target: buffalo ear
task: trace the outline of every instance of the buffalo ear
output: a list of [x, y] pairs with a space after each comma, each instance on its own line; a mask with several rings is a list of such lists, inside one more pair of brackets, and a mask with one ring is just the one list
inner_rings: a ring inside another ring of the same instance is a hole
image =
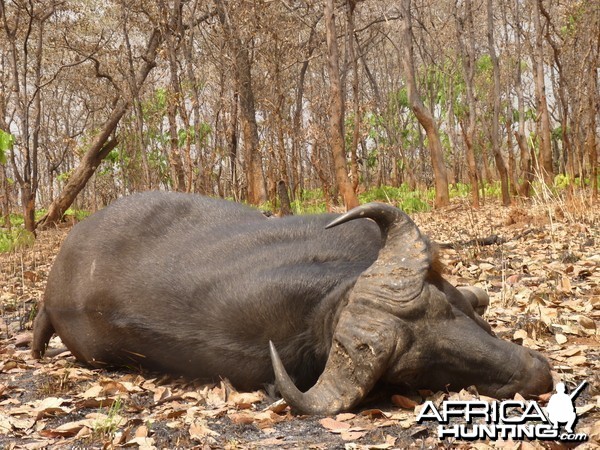
[[482, 289], [476, 286], [466, 286], [462, 287], [457, 288], [465, 298], [469, 301], [473, 308], [475, 312], [481, 316], [484, 315], [489, 305], [489, 297], [487, 293]]

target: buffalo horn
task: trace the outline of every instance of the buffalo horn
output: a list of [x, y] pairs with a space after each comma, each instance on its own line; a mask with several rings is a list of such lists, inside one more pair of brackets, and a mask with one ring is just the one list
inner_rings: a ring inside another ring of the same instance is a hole
[[284, 399], [295, 410], [301, 413], [326, 415], [349, 409], [359, 403], [386, 371], [399, 339], [395, 331], [397, 327], [394, 311], [407, 307], [411, 301], [418, 299], [423, 289], [425, 276], [431, 262], [430, 242], [423, 237], [414, 222], [402, 211], [389, 205], [378, 203], [369, 203], [353, 209], [329, 223], [326, 228], [331, 228], [355, 219], [368, 218], [376, 222], [380, 229], [384, 243], [375, 262], [359, 277], [350, 294], [347, 304], [342, 311], [333, 335], [331, 348], [325, 368], [316, 384], [305, 393], [299, 391], [287, 373], [274, 345], [270, 342], [270, 352], [277, 386]]

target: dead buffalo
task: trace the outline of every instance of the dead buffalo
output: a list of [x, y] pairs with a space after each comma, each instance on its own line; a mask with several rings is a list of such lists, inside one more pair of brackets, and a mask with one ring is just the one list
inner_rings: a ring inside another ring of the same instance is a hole
[[412, 388], [455, 389], [475, 385], [480, 393], [496, 397], [539, 394], [551, 391], [552, 381], [548, 363], [539, 353], [495, 337], [487, 324], [473, 309], [487, 303], [480, 291], [454, 288], [436, 270], [431, 244], [407, 215], [392, 206], [370, 202], [343, 215], [328, 214], [268, 219], [251, 207], [195, 195], [157, 192], [134, 195], [118, 201], [75, 226], [63, 244], [50, 273], [42, 305], [34, 325], [33, 354], [41, 358], [51, 336], [56, 333], [77, 359], [96, 367], [115, 366], [139, 367], [208, 381], [226, 377], [239, 389], [256, 389], [274, 381], [285, 400], [299, 412], [329, 415], [356, 406], [378, 381]]

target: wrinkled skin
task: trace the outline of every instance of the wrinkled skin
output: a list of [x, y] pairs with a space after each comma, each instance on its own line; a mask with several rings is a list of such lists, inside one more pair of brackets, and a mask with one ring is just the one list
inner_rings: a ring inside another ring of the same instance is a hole
[[344, 216], [328, 214], [267, 220], [260, 212], [242, 205], [187, 194], [147, 193], [124, 198], [75, 226], [64, 243], [50, 274], [43, 302], [34, 327], [33, 355], [41, 358], [49, 339], [55, 332], [78, 360], [96, 367], [113, 366], [141, 367], [207, 381], [226, 377], [239, 389], [254, 389], [275, 381], [285, 399], [299, 412], [329, 414], [355, 407], [379, 380], [413, 388], [456, 389], [476, 384], [480, 392], [491, 396], [536, 395], [552, 390], [549, 363], [538, 353], [496, 338], [480, 315], [488, 303], [482, 290], [452, 287], [433, 267], [431, 246], [405, 214], [385, 205], [369, 204]]

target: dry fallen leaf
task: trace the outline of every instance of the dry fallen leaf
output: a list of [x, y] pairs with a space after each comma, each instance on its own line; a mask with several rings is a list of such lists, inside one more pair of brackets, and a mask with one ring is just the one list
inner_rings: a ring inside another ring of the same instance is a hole
[[287, 403], [282, 399], [279, 400], [271, 404], [264, 409], [269, 410], [270, 410], [278, 414], [279, 414], [286, 410], [288, 407]]
[[264, 394], [260, 391], [250, 392], [239, 392], [235, 391], [230, 394], [228, 399], [230, 403], [234, 405], [240, 409], [247, 409], [251, 408], [252, 404], [261, 402], [264, 398]]
[[201, 440], [206, 437], [217, 436], [220, 434], [208, 428], [206, 421], [202, 420], [197, 420], [190, 425], [189, 430], [190, 438], [202, 441]]
[[365, 431], [353, 431], [350, 430], [346, 431], [342, 431], [340, 435], [341, 439], [345, 441], [354, 441], [366, 435], [368, 433]]
[[155, 403], [157, 403], [166, 399], [172, 396], [171, 390], [167, 387], [161, 386], [154, 390], [154, 394], [153, 398]]
[[559, 333], [555, 335], [555, 339], [558, 344], [561, 345], [566, 343], [567, 341], [567, 337], [564, 335]]
[[407, 397], [400, 395], [392, 395], [391, 400], [394, 405], [405, 409], [414, 409], [414, 407], [418, 405], [418, 403], [411, 399]]
[[248, 413], [235, 413], [228, 416], [233, 423], [240, 424], [249, 424], [254, 423], [255, 419], [253, 415]]
[[44, 417], [54, 415], [63, 414], [67, 414], [72, 411], [72, 408], [62, 406], [65, 401], [65, 399], [53, 397], [47, 397], [40, 402], [35, 409], [36, 413], [36, 420], [39, 420]]
[[513, 340], [517, 341], [526, 339], [528, 336], [528, 332], [522, 329], [518, 329], [513, 335]]
[[51, 437], [58, 437], [62, 436], [64, 437], [75, 436], [81, 429], [85, 427], [90, 429], [94, 428], [95, 420], [87, 418], [89, 419], [84, 419], [66, 423], [59, 426], [53, 429], [42, 430], [40, 433], [42, 436]]
[[335, 418], [336, 420], [342, 422], [350, 420], [356, 417], [356, 414], [352, 413], [339, 413], [341, 414], [337, 414]]
[[334, 433], [340, 433], [351, 428], [350, 423], [338, 421], [332, 418], [327, 417], [320, 420], [321, 425], [325, 428]]
[[153, 438], [147, 437], [136, 437], [123, 444], [123, 447], [137, 446], [138, 450], [153, 450], [157, 448], [154, 444], [155, 442]]
[[374, 409], [369, 409], [361, 411], [360, 415], [368, 417], [372, 419], [375, 418], [388, 418], [388, 414], [387, 414], [381, 410], [376, 408], [372, 408]]
[[579, 316], [578, 319], [579, 324], [583, 327], [590, 330], [596, 330], [596, 325], [595, 321], [585, 316]]

